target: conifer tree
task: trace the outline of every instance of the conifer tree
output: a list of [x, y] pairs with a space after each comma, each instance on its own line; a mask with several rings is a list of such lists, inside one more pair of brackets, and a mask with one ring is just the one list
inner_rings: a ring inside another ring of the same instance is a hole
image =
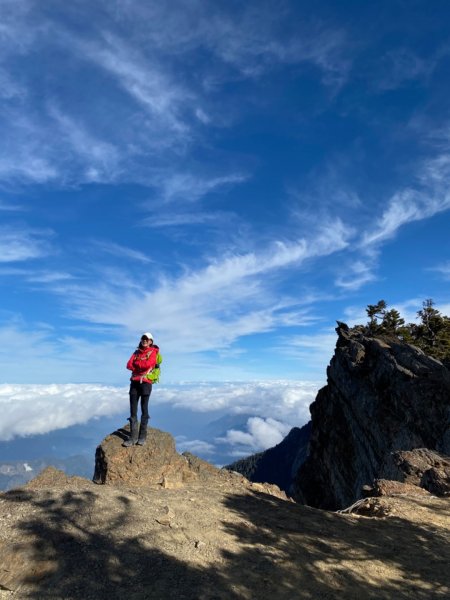
[[385, 300], [380, 300], [377, 304], [373, 305], [368, 305], [366, 309], [367, 314], [369, 318], [369, 322], [367, 325], [369, 332], [373, 334], [379, 330], [379, 326], [377, 320], [379, 318], [383, 318], [387, 307]]
[[381, 329], [385, 332], [391, 334], [398, 334], [405, 324], [404, 320], [396, 309], [392, 309], [389, 311], [385, 311], [381, 325]]

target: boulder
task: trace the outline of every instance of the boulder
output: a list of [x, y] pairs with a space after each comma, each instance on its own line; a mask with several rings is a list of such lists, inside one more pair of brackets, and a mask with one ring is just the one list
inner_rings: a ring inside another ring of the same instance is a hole
[[129, 437], [129, 429], [128, 425], [107, 436], [96, 449], [95, 460], [95, 469], [93, 481], [99, 484], [124, 484], [135, 487], [157, 484], [167, 488], [180, 487], [185, 483], [220, 471], [208, 463], [190, 455], [183, 456], [176, 451], [174, 439], [170, 434], [153, 428], [149, 428], [146, 446], [134, 446], [127, 448], [122, 446], [123, 441]]

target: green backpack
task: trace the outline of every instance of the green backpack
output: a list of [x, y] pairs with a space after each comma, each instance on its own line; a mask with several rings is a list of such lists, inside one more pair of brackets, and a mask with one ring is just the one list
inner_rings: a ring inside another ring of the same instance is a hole
[[162, 363], [163, 359], [161, 355], [158, 350], [158, 352], [156, 358], [156, 363], [155, 367], [144, 377], [151, 383], [154, 384], [159, 382], [160, 374], [160, 364]]

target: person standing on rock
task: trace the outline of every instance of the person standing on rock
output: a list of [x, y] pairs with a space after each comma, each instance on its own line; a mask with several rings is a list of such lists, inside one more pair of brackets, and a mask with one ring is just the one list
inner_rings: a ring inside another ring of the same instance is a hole
[[[142, 335], [138, 348], [133, 353], [127, 363], [127, 369], [132, 371], [130, 388], [129, 392], [130, 400], [130, 438], [124, 442], [122, 446], [129, 447], [136, 444], [143, 446], [146, 441], [149, 416], [148, 408], [149, 400], [152, 390], [152, 384], [159, 380], [159, 365], [162, 359], [159, 353], [159, 347], [153, 344], [153, 337], [151, 333], [147, 332]], [[139, 431], [137, 417], [139, 398], [141, 401], [141, 419]]]

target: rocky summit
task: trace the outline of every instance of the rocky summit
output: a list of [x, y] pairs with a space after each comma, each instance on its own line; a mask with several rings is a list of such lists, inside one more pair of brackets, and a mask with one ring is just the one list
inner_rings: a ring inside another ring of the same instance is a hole
[[[119, 480], [102, 485], [49, 468], [23, 487], [0, 494], [0, 599], [41, 600], [220, 600], [313, 600], [317, 599], [372, 600], [444, 600], [450, 595], [450, 578], [447, 567], [450, 562], [450, 499], [436, 497], [427, 492], [421, 497], [405, 494], [366, 499], [367, 505], [352, 508], [340, 515], [293, 503], [272, 486], [251, 483], [238, 474], [211, 467], [206, 477], [190, 478], [175, 487]], [[133, 458], [144, 449], [124, 449]]]
[[374, 480], [385, 478], [422, 486], [434, 493], [446, 494], [449, 490], [450, 468], [450, 373], [441, 362], [425, 354], [419, 349], [394, 338], [369, 336], [359, 327], [351, 329], [340, 322], [337, 329], [338, 337], [335, 352], [327, 371], [327, 385], [321, 389], [311, 407], [312, 425], [308, 456], [298, 471], [294, 487], [294, 495], [297, 500], [313, 506], [335, 510], [347, 507], [363, 496], [365, 489], [373, 485]]

